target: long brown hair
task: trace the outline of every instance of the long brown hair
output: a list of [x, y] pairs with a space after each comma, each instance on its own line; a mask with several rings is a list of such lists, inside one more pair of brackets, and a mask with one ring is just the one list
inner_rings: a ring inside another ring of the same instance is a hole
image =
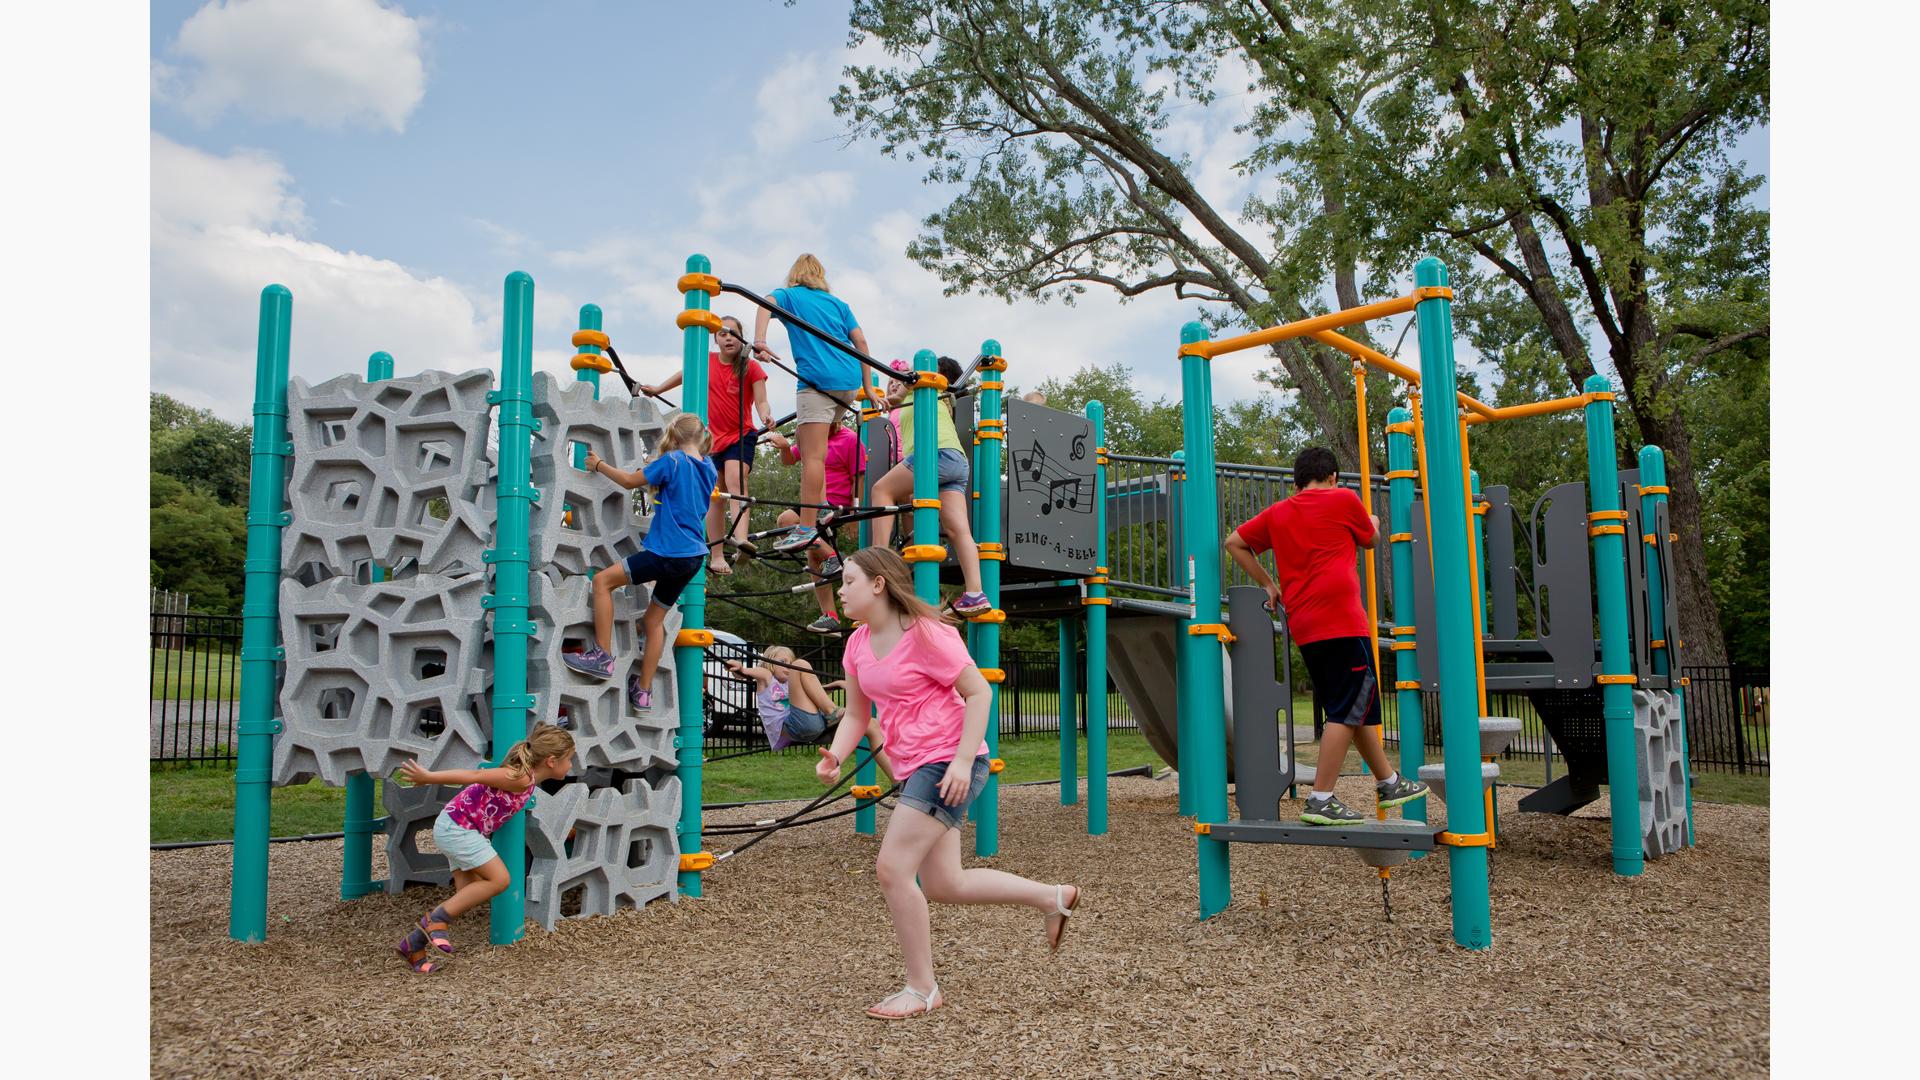
[[893, 609], [906, 617], [906, 625], [924, 619], [951, 624], [955, 621], [945, 615], [936, 607], [913, 592], [911, 570], [903, 558], [889, 547], [869, 546], [846, 557], [868, 576], [882, 580], [886, 598]]
[[502, 766], [521, 776], [529, 776], [538, 764], [548, 759], [565, 755], [574, 749], [574, 739], [569, 732], [555, 725], [539, 723], [526, 739], [514, 744], [502, 759]]
[[[744, 337], [742, 320], [730, 315], [721, 318], [722, 324], [731, 323], [738, 350], [732, 359], [727, 362], [734, 372], [737, 381], [744, 385], [747, 368], [752, 352]], [[716, 346], [716, 352], [720, 351]]]

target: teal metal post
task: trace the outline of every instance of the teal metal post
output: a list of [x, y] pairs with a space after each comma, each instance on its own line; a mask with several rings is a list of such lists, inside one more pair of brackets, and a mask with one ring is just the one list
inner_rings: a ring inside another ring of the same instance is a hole
[[1670, 585], [1664, 578], [1664, 562], [1659, 556], [1668, 539], [1658, 532], [1658, 508], [1667, 502], [1667, 493], [1661, 489], [1667, 487], [1663, 449], [1650, 445], [1639, 451], [1641, 497], [1640, 518], [1645, 534], [1649, 618], [1648, 633], [1651, 641], [1664, 641], [1665, 645], [1649, 649], [1653, 675], [1668, 677], [1680, 711], [1680, 748], [1683, 773], [1686, 784], [1687, 844], [1694, 844], [1691, 766], [1687, 746], [1685, 695], [1678, 663], [1677, 628], [1665, 625], [1665, 594]]
[[[1004, 439], [978, 439], [973, 466], [973, 482], [980, 495], [975, 520], [976, 540], [1005, 550], [1002, 530], [1002, 456]], [[993, 609], [989, 619], [972, 623], [976, 665], [985, 668], [1000, 669], [1002, 560], [982, 554], [981, 565], [982, 587]], [[981, 346], [983, 381], [979, 404], [981, 420], [1004, 421], [1004, 389], [986, 383], [1004, 383], [1006, 364], [999, 341], [987, 338]], [[999, 773], [990, 773], [982, 793], [970, 812], [975, 824], [975, 850], [978, 857], [994, 856], [998, 850]], [[999, 758], [1002, 682], [990, 683], [991, 696], [986, 737], [990, 760]], [[933, 476], [932, 467], [916, 465], [916, 486], [920, 475]], [[920, 410], [915, 409], [915, 423], [919, 422]], [[922, 444], [916, 434], [916, 453]]]
[[[929, 385], [912, 390], [913, 470], [913, 545], [919, 547], [939, 545], [939, 509], [919, 504], [938, 501], [936, 468], [938, 430], [936, 409], [940, 406], [939, 393]], [[938, 605], [940, 559], [910, 559], [915, 591], [921, 598]], [[923, 375], [937, 372], [937, 356], [932, 350], [922, 349], [915, 353], [913, 362], [916, 373]]]
[[[863, 735], [856, 754], [855, 784], [865, 786], [875, 785], [878, 776], [877, 765], [867, 756], [871, 748], [871, 740]], [[854, 820], [857, 835], [872, 836], [877, 831], [875, 801], [860, 799], [856, 801]], [[882, 415], [870, 402], [862, 401], [859, 430], [862, 444], [862, 462], [867, 462], [867, 452], [871, 445], [869, 425]], [[872, 544], [871, 522], [863, 518], [857, 525], [858, 546], [862, 549]], [[869, 474], [864, 479], [860, 496], [863, 504], [871, 505], [871, 488], [880, 477]], [[870, 707], [869, 722], [877, 714]], [[871, 377], [863, 373], [863, 383]]]
[[1105, 835], [1108, 828], [1108, 705], [1107, 624], [1108, 562], [1106, 489], [1107, 491], [1104, 404], [1096, 400], [1087, 403], [1086, 412], [1092, 426], [1096, 452], [1094, 481], [1095, 529], [1095, 576], [1089, 586], [1086, 606], [1087, 726], [1088, 783], [1087, 814], [1089, 836]]
[[[1177, 785], [1177, 811], [1180, 816], [1189, 817], [1196, 815], [1196, 790], [1190, 774], [1190, 719], [1194, 714], [1192, 699], [1193, 681], [1189, 674], [1192, 660], [1187, 631], [1193, 620], [1185, 619], [1176, 623], [1175, 661], [1176, 754], [1179, 764], [1175, 773]], [[1186, 478], [1184, 449], [1174, 451], [1171, 457], [1180, 463], [1169, 468], [1169, 503], [1180, 516], [1178, 524], [1170, 523], [1169, 536], [1174, 566], [1174, 587], [1191, 589], [1191, 575], [1184, 532]]]
[[[1078, 802], [1077, 747], [1076, 731], [1078, 718], [1075, 699], [1077, 683], [1074, 663], [1076, 655], [1076, 621], [1070, 616], [1063, 615], [1058, 621], [1058, 709], [1060, 740], [1059, 748], [1060, 766], [1060, 801], [1062, 805], [1074, 805]], [[1091, 785], [1094, 775], [1089, 764], [1089, 781]]]
[[[527, 668], [534, 626], [529, 617], [531, 505], [539, 496], [532, 483], [531, 450], [535, 424], [532, 405], [532, 349], [535, 283], [529, 274], [517, 270], [505, 278], [500, 388], [488, 397], [498, 408], [497, 514], [489, 559], [494, 567], [494, 590], [485, 603], [493, 612], [494, 653], [493, 726], [489, 765], [498, 765], [510, 748], [526, 737], [533, 698], [528, 691]], [[490, 903], [490, 941], [496, 945], [511, 944], [525, 936], [526, 813], [524, 808], [493, 834], [493, 845], [510, 872], [511, 885]]]
[[[373, 777], [363, 771], [355, 771], [346, 777], [343, 822], [343, 860], [340, 893], [342, 900], [350, 900], [373, 894], [383, 883], [371, 881], [372, 836], [382, 823], [374, 819], [375, 786]], [[392, 378], [395, 369], [392, 355], [378, 350], [369, 356], [366, 379], [370, 383]], [[374, 562], [369, 569], [370, 583], [380, 583], [387, 579], [385, 569]]]
[[281, 531], [291, 518], [284, 508], [286, 461], [292, 450], [287, 440], [287, 383], [289, 364], [291, 293], [284, 285], [272, 284], [262, 290], [259, 313], [243, 607], [243, 629], [229, 932], [233, 940], [257, 942], [265, 939], [272, 749], [272, 738], [281, 726], [274, 716], [277, 697], [277, 664], [285, 655], [279, 644], [278, 599], [281, 565]]
[[[1425, 761], [1424, 726], [1417, 662], [1418, 648], [1414, 634], [1415, 567], [1412, 550], [1413, 506], [1417, 483], [1411, 475], [1393, 475], [1389, 482], [1389, 514], [1388, 525], [1395, 648], [1393, 654], [1400, 747], [1399, 772], [1415, 779]], [[1410, 474], [1415, 471], [1412, 426], [1413, 414], [1405, 407], [1397, 407], [1388, 412], [1387, 444], [1389, 474]], [[1402, 806], [1403, 819], [1427, 821], [1427, 800], [1423, 799]], [[1412, 858], [1423, 858], [1426, 852], [1414, 852]]]
[[[1458, 835], [1484, 835], [1488, 828], [1482, 793], [1478, 702], [1465, 503], [1450, 298], [1432, 295], [1416, 306], [1422, 377], [1421, 413], [1426, 437], [1434, 584], [1436, 641], [1431, 643], [1438, 669], [1449, 831]], [[1491, 947], [1488, 850], [1481, 846], [1449, 846], [1453, 933], [1456, 943], [1472, 950]], [[1417, 263], [1414, 280], [1417, 288], [1440, 288], [1450, 284], [1445, 266], [1436, 258], [1426, 258]]]
[[[1212, 824], [1228, 821], [1226, 777], [1222, 639], [1214, 633], [1195, 634], [1189, 630], [1221, 624], [1221, 539], [1218, 533], [1218, 501], [1210, 360], [1182, 349], [1181, 358], [1183, 385], [1183, 446], [1187, 469], [1184, 509], [1184, 545], [1192, 570], [1193, 625], [1181, 635], [1190, 652], [1186, 680], [1192, 688], [1187, 700], [1193, 715], [1180, 717], [1189, 731], [1189, 743], [1181, 758], [1182, 775], [1192, 772], [1197, 823]], [[1205, 919], [1225, 909], [1231, 901], [1229, 845], [1204, 834], [1196, 836], [1200, 918]], [[1208, 334], [1202, 323], [1190, 322], [1181, 329], [1181, 346], [1207, 341]]]
[[[1624, 512], [1620, 505], [1615, 444], [1614, 406], [1611, 400], [1593, 400], [1585, 408], [1588, 472], [1589, 516], [1601, 650], [1601, 679], [1632, 675], [1624, 558]], [[1609, 681], [1602, 684], [1602, 711], [1606, 739], [1614, 873], [1628, 877], [1643, 871], [1644, 855], [1639, 829], [1637, 758], [1631, 684]], [[1611, 384], [1604, 375], [1589, 376], [1583, 388], [1589, 393], [1610, 392]]]
[[[704, 646], [693, 642], [706, 638], [705, 631], [707, 569], [705, 560], [680, 597], [682, 628], [679, 638], [672, 642], [680, 723], [675, 743], [679, 761], [677, 772], [682, 784], [682, 804], [679, 831], [681, 858], [702, 853]], [[708, 358], [711, 332], [703, 323], [689, 322], [683, 329], [682, 386], [681, 409], [696, 414], [704, 425], [708, 417]], [[685, 312], [710, 312], [711, 294], [701, 288], [682, 284]], [[682, 868], [677, 878], [682, 896], [702, 896], [701, 870]], [[700, 253], [687, 257], [684, 271], [690, 275], [711, 275], [711, 261]]]

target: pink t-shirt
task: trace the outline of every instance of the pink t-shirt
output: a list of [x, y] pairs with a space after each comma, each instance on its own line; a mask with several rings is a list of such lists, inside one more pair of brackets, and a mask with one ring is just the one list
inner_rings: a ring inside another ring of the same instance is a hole
[[447, 805], [446, 813], [453, 823], [489, 837], [533, 798], [537, 787], [533, 784], [520, 793], [508, 792], [480, 783], [465, 786]]
[[[851, 507], [856, 505], [854, 490], [855, 478], [862, 470], [863, 453], [858, 435], [848, 428], [836, 426], [830, 435], [824, 459], [825, 470], [824, 501], [833, 506]], [[796, 464], [799, 460], [798, 448], [791, 446], [782, 455], [786, 464]]]
[[[952, 760], [965, 722], [965, 703], [953, 686], [961, 673], [973, 664], [957, 628], [936, 620], [920, 619], [910, 626], [887, 657], [876, 657], [869, 643], [870, 627], [858, 627], [846, 645], [843, 661], [845, 673], [878, 708], [885, 749], [897, 769], [896, 780], [903, 780], [924, 763]], [[974, 755], [981, 759], [989, 753], [984, 739]]]

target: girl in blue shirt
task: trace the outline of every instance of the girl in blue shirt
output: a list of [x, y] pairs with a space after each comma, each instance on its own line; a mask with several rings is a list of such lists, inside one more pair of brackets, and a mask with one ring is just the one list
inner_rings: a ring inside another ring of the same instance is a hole
[[705, 528], [706, 514], [717, 480], [717, 469], [704, 455], [711, 437], [699, 418], [691, 413], [680, 413], [671, 421], [655, 453], [641, 470], [629, 471], [615, 468], [589, 450], [586, 460], [587, 471], [601, 473], [628, 489], [645, 485], [656, 492], [656, 511], [642, 549], [613, 567], [596, 570], [593, 576], [594, 646], [583, 652], [561, 654], [567, 667], [600, 681], [612, 677], [614, 661], [609, 649], [612, 638], [612, 591], [628, 584], [653, 583], [651, 601], [643, 616], [644, 642], [640, 671], [628, 678], [627, 697], [634, 709], [644, 712], [652, 707], [652, 685], [662, 651], [665, 615], [703, 565], [709, 549]]

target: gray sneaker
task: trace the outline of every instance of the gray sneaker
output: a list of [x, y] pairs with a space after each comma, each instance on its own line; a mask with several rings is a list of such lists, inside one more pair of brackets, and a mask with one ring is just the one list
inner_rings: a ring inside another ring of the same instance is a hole
[[1381, 783], [1376, 785], [1378, 806], [1383, 809], [1389, 809], [1424, 797], [1429, 794], [1430, 788], [1422, 782], [1408, 779], [1403, 775], [1390, 783]]
[[843, 630], [838, 620], [830, 616], [823, 615], [805, 627], [808, 632], [823, 635], [838, 635]]
[[1347, 807], [1335, 796], [1329, 796], [1325, 803], [1317, 803], [1310, 797], [1300, 819], [1304, 824], [1331, 826], [1357, 824], [1366, 820], [1363, 815]]

